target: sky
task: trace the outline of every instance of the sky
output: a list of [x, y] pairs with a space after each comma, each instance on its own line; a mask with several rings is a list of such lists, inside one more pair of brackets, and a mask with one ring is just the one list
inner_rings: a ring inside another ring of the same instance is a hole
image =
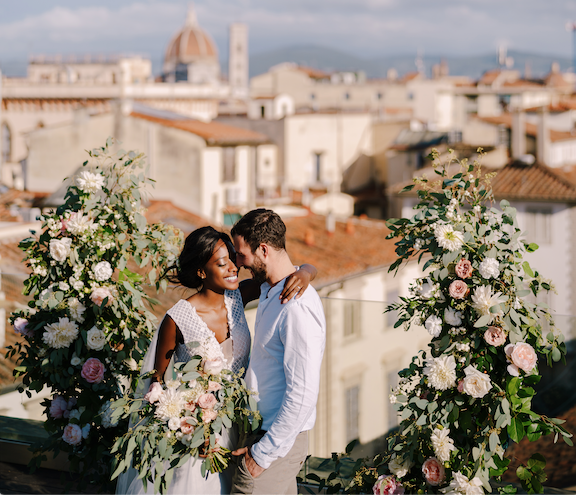
[[[227, 51], [228, 26], [233, 22], [243, 22], [249, 25], [250, 53], [259, 53], [278, 48], [308, 45], [319, 45], [344, 51], [365, 58], [420, 52], [427, 55], [459, 56], [495, 53], [498, 46], [505, 43], [508, 49], [567, 57], [572, 56], [572, 34], [565, 29], [568, 21], [576, 21], [576, 0], [233, 0], [197, 0], [193, 3], [200, 24], [214, 39], [220, 51], [221, 59], [225, 59]], [[0, 0], [0, 64], [26, 60], [29, 54], [133, 53], [146, 55], [159, 62], [171, 37], [183, 25], [190, 2], [185, 0]]]

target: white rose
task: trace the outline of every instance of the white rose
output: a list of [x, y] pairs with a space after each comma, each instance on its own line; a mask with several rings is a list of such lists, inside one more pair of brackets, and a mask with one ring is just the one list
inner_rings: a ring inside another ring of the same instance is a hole
[[479, 371], [476, 367], [469, 365], [464, 371], [466, 376], [463, 381], [463, 391], [467, 394], [475, 398], [482, 398], [487, 394], [492, 387], [491, 381], [489, 376]]
[[425, 323], [425, 327], [430, 335], [436, 338], [439, 336], [442, 330], [442, 319], [436, 315], [432, 315], [427, 318]]
[[478, 270], [481, 276], [486, 279], [494, 278], [497, 279], [500, 273], [499, 268], [499, 264], [497, 260], [493, 258], [485, 258], [480, 264]]
[[168, 422], [168, 426], [170, 429], [171, 430], [175, 431], [179, 429], [181, 423], [179, 418], [173, 417], [174, 418], [170, 418]]
[[224, 360], [220, 358], [217, 358], [213, 360], [208, 360], [204, 361], [203, 368], [204, 366], [204, 371], [208, 374], [215, 375], [219, 374], [223, 370], [225, 365]]
[[55, 260], [61, 262], [67, 259], [71, 251], [71, 247], [72, 239], [68, 238], [61, 239], [51, 239], [50, 241], [49, 248], [51, 257]]
[[446, 308], [444, 315], [444, 319], [446, 323], [454, 327], [457, 327], [461, 325], [462, 321], [462, 313], [453, 309], [453, 308], [448, 307], [450, 308]]
[[103, 348], [106, 343], [106, 339], [105, 334], [101, 330], [94, 326], [87, 333], [87, 346], [89, 349], [98, 351], [103, 349]]
[[110, 279], [113, 273], [113, 269], [108, 261], [102, 261], [93, 266], [94, 279], [100, 282]]
[[81, 363], [81, 359], [74, 353], [70, 361], [70, 364], [73, 366], [77, 366]]
[[402, 463], [402, 458], [400, 458], [395, 455], [391, 460], [388, 466], [390, 472], [399, 478], [403, 478], [414, 464], [409, 459]]

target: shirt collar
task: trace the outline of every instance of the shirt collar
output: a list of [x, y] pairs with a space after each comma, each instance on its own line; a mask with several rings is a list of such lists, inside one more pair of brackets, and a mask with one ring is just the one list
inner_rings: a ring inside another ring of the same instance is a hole
[[261, 299], [268, 299], [273, 296], [279, 295], [282, 290], [284, 286], [284, 283], [287, 277], [281, 280], [276, 284], [273, 287], [267, 282], [262, 283], [260, 288], [261, 292]]

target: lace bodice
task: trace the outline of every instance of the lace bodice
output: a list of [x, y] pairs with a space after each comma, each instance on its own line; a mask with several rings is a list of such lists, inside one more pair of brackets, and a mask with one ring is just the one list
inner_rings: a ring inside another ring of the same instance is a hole
[[[224, 298], [227, 311], [227, 319], [233, 347], [233, 361], [230, 368], [235, 374], [242, 368], [247, 369], [251, 342], [249, 330], [246, 320], [240, 291], [238, 289], [233, 291], [225, 291]], [[220, 347], [213, 333], [188, 301], [182, 299], [166, 312], [171, 317], [182, 333], [185, 343], [194, 342], [207, 343], [210, 347], [215, 346]], [[175, 361], [180, 362], [187, 362], [192, 356], [194, 351], [190, 351], [184, 344], [178, 344], [176, 348], [176, 354]]]

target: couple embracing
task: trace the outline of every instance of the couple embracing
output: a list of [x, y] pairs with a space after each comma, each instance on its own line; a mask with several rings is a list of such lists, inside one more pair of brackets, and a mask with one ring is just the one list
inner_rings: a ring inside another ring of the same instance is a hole
[[[294, 267], [285, 248], [285, 224], [272, 210], [258, 209], [248, 213], [237, 222], [231, 231], [233, 244], [228, 236], [210, 227], [199, 228], [188, 236], [176, 267], [175, 279], [184, 286], [199, 291], [186, 300], [181, 300], [166, 313], [148, 352], [148, 361], [154, 358], [155, 379], [161, 381], [172, 355], [177, 362], [188, 361], [193, 356], [185, 343], [210, 339], [220, 346], [229, 368], [236, 374], [241, 368], [247, 369], [245, 378], [248, 386], [257, 393], [258, 408], [262, 416], [262, 428], [238, 446], [233, 430], [224, 430], [220, 442], [222, 446], [232, 449], [237, 461], [222, 473], [201, 476], [201, 461], [193, 459], [176, 470], [169, 493], [178, 494], [258, 493], [262, 494], [297, 493], [296, 476], [307, 456], [308, 431], [314, 426], [326, 327], [322, 304], [315, 290], [307, 285], [317, 272], [313, 266]], [[252, 351], [250, 356], [251, 339], [244, 313], [244, 305], [259, 297]], [[132, 494], [145, 492], [140, 480], [134, 480], [124, 492]], [[239, 284], [237, 274], [241, 266], [252, 272], [252, 278]]]

